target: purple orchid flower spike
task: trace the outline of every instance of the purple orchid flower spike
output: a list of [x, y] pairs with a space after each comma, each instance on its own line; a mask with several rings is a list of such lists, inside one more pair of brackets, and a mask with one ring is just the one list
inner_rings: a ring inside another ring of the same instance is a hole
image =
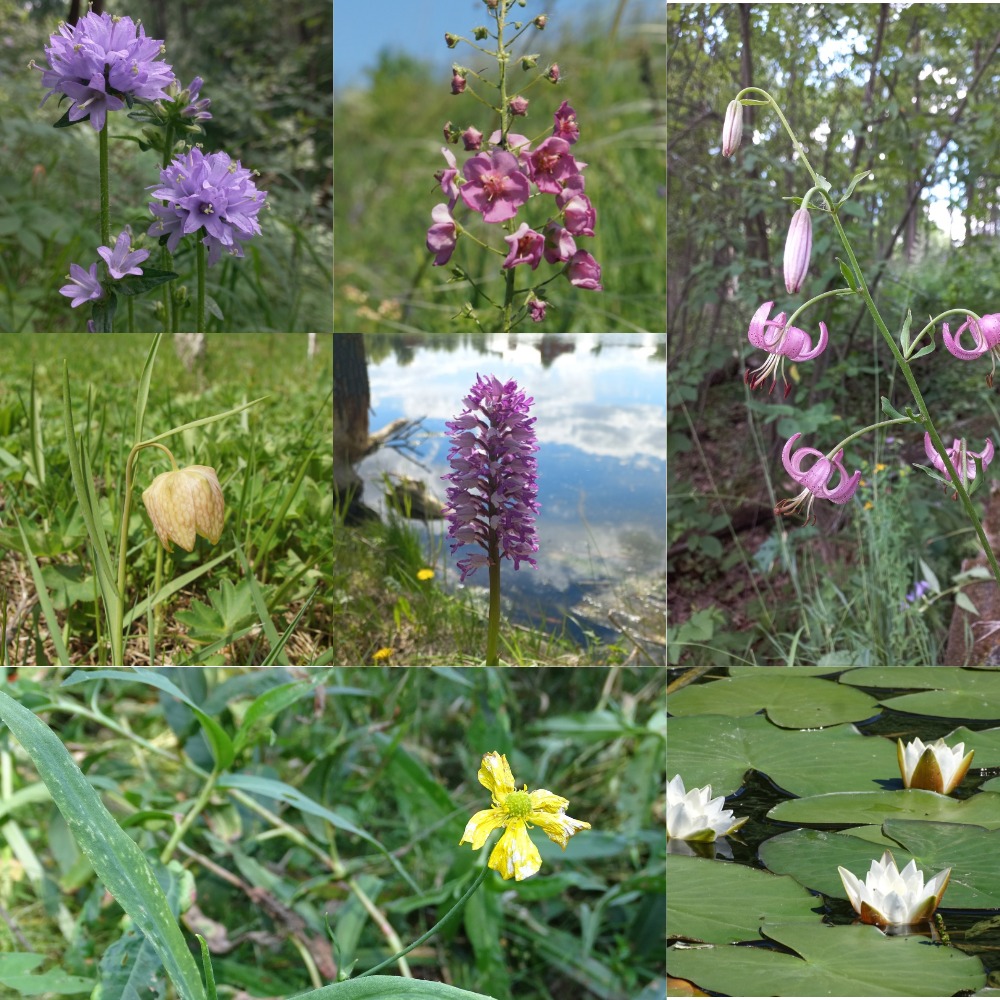
[[[946, 349], [956, 357], [962, 360], [976, 360], [988, 351], [993, 354], [993, 365], [986, 381], [988, 386], [992, 388], [997, 358], [1000, 357], [1000, 314], [984, 314], [980, 323], [970, 316], [952, 335], [947, 323], [943, 324], [943, 339]], [[971, 332], [975, 346], [971, 350], [961, 347], [960, 339], [967, 329]]]
[[[840, 504], [846, 503], [855, 493], [861, 477], [860, 470], [849, 476], [843, 464], [843, 448], [831, 459], [817, 449], [806, 447], [799, 448], [792, 455], [792, 448], [801, 435], [797, 431], [785, 444], [781, 459], [788, 474], [805, 489], [795, 497], [781, 501], [775, 506], [775, 514], [782, 516], [793, 513], [805, 502], [806, 524], [816, 519], [811, 510], [816, 497]], [[811, 456], [816, 459], [809, 469], [802, 469], [802, 462]], [[831, 481], [835, 472], [840, 474], [837, 485], [831, 487]]]
[[[974, 452], [968, 449], [964, 439], [954, 439], [952, 447], [947, 449], [948, 455], [966, 489], [976, 476], [976, 458], [980, 459], [984, 470], [994, 458], [994, 445], [990, 438], [986, 439], [984, 449], [980, 452]], [[943, 460], [934, 447], [929, 433], [924, 433], [925, 452], [932, 465], [946, 476], [950, 476]], [[953, 497], [957, 499], [957, 492]]]
[[745, 382], [753, 389], [757, 389], [770, 375], [773, 390], [779, 368], [781, 368], [785, 391], [786, 398], [792, 386], [784, 378], [783, 367], [785, 357], [794, 362], [812, 360], [821, 354], [828, 344], [828, 328], [820, 321], [820, 337], [815, 347], [807, 333], [799, 328], [787, 325], [785, 313], [779, 313], [773, 321], [767, 318], [774, 303], [768, 300], [757, 310], [751, 320], [748, 332], [748, 337], [752, 346], [769, 352], [769, 359], [761, 366], [745, 374]]

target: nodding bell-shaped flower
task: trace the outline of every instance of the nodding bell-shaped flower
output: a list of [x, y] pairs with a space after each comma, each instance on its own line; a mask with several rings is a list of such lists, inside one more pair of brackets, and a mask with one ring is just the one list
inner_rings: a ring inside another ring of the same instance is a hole
[[925, 745], [918, 737], [904, 746], [901, 739], [897, 741], [897, 758], [905, 788], [924, 789], [947, 795], [957, 787], [967, 772], [974, 755], [973, 749], [964, 755], [964, 741], [951, 748], [941, 739]]
[[803, 206], [793, 214], [785, 244], [783, 267], [786, 290], [790, 295], [798, 292], [807, 276], [812, 246], [812, 230], [811, 219], [807, 208]]
[[770, 375], [772, 383], [770, 392], [773, 390], [779, 368], [782, 372], [786, 398], [791, 387], [784, 377], [783, 366], [785, 357], [794, 362], [814, 360], [828, 345], [828, 328], [820, 321], [820, 338], [814, 349], [808, 334], [799, 328], [787, 325], [785, 312], [778, 314], [774, 320], [767, 319], [774, 302], [767, 301], [757, 310], [751, 320], [748, 332], [748, 338], [753, 346], [769, 352], [769, 358], [763, 365], [745, 374], [745, 382], [753, 389], [757, 389]]
[[734, 832], [746, 822], [749, 817], [735, 819], [733, 811], [723, 808], [725, 796], [711, 797], [711, 785], [686, 791], [681, 776], [677, 774], [667, 785], [667, 836], [674, 839], [699, 842], [710, 842]]
[[842, 867], [838, 866], [839, 873], [851, 904], [863, 922], [876, 925], [882, 928], [920, 923], [929, 920], [939, 905], [949, 880], [951, 867], [939, 873], [924, 885], [924, 873], [918, 870], [913, 860], [900, 872], [890, 851], [885, 851], [880, 861], [873, 861], [864, 882]]
[[[801, 435], [798, 431], [785, 444], [782, 454], [782, 461], [787, 472], [796, 481], [806, 488], [796, 497], [779, 502], [774, 509], [778, 516], [791, 514], [806, 502], [806, 524], [815, 519], [811, 509], [817, 497], [839, 504], [845, 504], [855, 493], [861, 477], [860, 470], [849, 476], [843, 464], [843, 448], [831, 459], [817, 449], [805, 447], [799, 448], [792, 456], [792, 448]], [[816, 460], [808, 470], [802, 470], [802, 462], [809, 457], [815, 457]], [[830, 485], [834, 473], [840, 473], [836, 487]]]
[[181, 469], [161, 473], [141, 495], [160, 541], [167, 550], [171, 552], [171, 540], [189, 552], [193, 550], [197, 533], [207, 538], [214, 546], [222, 535], [224, 516], [224, 498], [216, 472], [212, 467], [193, 465]]
[[[987, 385], [992, 388], [997, 359], [1000, 355], [1000, 313], [995, 314], [984, 314], [980, 323], [971, 316], [958, 328], [953, 337], [947, 323], [943, 324], [943, 341], [947, 350], [960, 360], [975, 360], [989, 351], [993, 357], [993, 363], [990, 374], [986, 378]], [[960, 340], [966, 329], [972, 333], [975, 347], [971, 350], [961, 347]]]
[[[955, 439], [952, 447], [947, 449], [948, 455], [960, 477], [963, 486], [968, 487], [969, 483], [976, 478], [976, 458], [981, 459], [984, 470], [994, 458], [994, 445], [990, 438], [986, 439], [984, 449], [980, 452], [974, 452], [968, 449], [964, 439]], [[925, 452], [928, 458], [935, 467], [946, 476], [950, 475], [943, 460], [934, 447], [929, 433], [925, 432]]]
[[739, 147], [741, 143], [743, 127], [743, 115], [742, 104], [737, 100], [733, 100], [728, 105], [724, 121], [722, 137], [722, 155], [727, 157], [732, 155]]

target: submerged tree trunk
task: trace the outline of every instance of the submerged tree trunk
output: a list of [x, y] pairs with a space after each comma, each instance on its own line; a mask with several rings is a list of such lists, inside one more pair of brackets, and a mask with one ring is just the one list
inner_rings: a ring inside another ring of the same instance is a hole
[[369, 416], [370, 394], [363, 337], [361, 333], [334, 333], [334, 419], [333, 423], [334, 493], [353, 499], [359, 498], [363, 488], [362, 479], [352, 466], [369, 451]]

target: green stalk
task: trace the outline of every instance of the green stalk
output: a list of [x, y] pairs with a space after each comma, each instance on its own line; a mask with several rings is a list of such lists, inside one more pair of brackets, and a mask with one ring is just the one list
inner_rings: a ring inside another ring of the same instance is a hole
[[160, 855], [160, 860], [165, 866], [170, 860], [179, 843], [207, 804], [215, 788], [219, 775], [218, 769], [212, 771], [202, 788], [196, 800], [188, 810], [184, 820], [177, 826]]
[[206, 249], [203, 241], [199, 240], [196, 243], [197, 277], [197, 308], [195, 332], [200, 333], [205, 333], [205, 292], [206, 270]]
[[498, 666], [498, 645], [500, 610], [500, 563], [498, 539], [495, 530], [491, 528], [489, 532], [489, 567], [490, 595], [487, 642], [486, 661], [486, 666]]
[[359, 975], [356, 979], [372, 975], [394, 963], [427, 940], [458, 911], [481, 885], [490, 869], [484, 866], [470, 887], [442, 919], [438, 921], [435, 925], [405, 948], [385, 961]]
[[110, 231], [109, 171], [107, 119], [106, 118], [104, 126], [99, 132], [99, 174], [101, 243], [105, 246], [111, 246]]

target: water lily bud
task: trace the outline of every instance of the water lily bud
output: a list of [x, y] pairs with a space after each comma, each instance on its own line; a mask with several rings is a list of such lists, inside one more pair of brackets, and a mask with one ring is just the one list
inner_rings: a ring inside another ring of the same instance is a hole
[[786, 288], [789, 294], [798, 292], [807, 276], [812, 244], [812, 227], [808, 209], [803, 207], [794, 213], [789, 229], [784, 252], [784, 276]]
[[201, 535], [215, 545], [221, 536], [224, 518], [224, 499], [216, 471], [208, 466], [194, 465], [182, 469], [161, 473], [141, 495], [161, 543], [170, 552], [172, 540], [189, 552], [194, 548], [196, 533]]
[[743, 121], [742, 104], [737, 100], [732, 100], [728, 106], [724, 122], [722, 141], [722, 155], [731, 156], [739, 147], [742, 139]]
[[[953, 748], [949, 747], [942, 738], [925, 745], [918, 737], [904, 745], [901, 739], [897, 741], [897, 756], [903, 782], [905, 788], [923, 789], [947, 795], [955, 789], [965, 776], [973, 759], [974, 751], [964, 754], [964, 742], [959, 743]], [[934, 453], [942, 467], [944, 462]]]

